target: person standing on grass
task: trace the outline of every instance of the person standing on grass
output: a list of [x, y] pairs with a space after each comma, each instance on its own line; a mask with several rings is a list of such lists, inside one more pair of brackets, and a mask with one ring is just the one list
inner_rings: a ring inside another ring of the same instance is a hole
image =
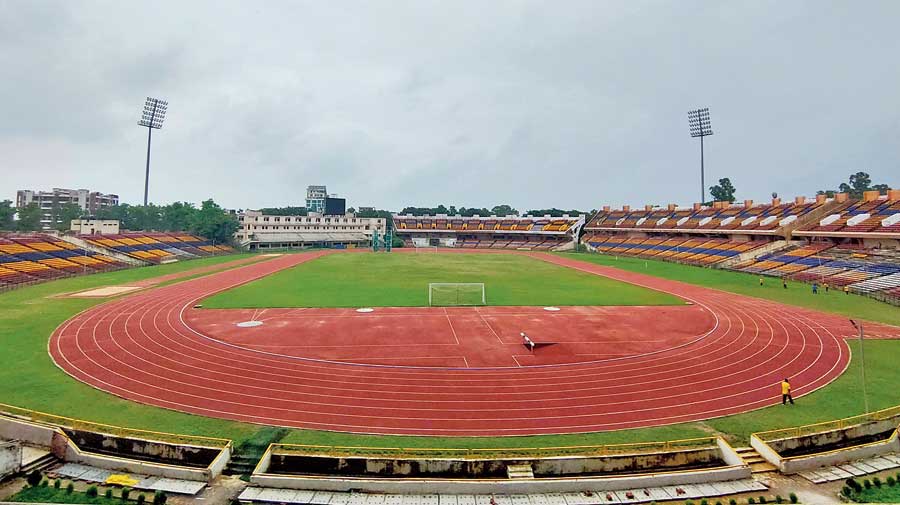
[[818, 284], [814, 282], [812, 285], [812, 294], [816, 295], [817, 293], [818, 295]]
[[845, 285], [843, 288], [845, 295], [849, 295], [850, 293], [849, 285]]
[[782, 280], [783, 284], [783, 288], [786, 289], [787, 289], [787, 282], [786, 278], [783, 278]]
[[785, 379], [781, 382], [782, 396], [782, 400], [783, 406], [789, 401], [791, 405], [795, 405], [791, 393], [791, 386], [788, 378], [783, 378]]
[[829, 286], [827, 282], [824, 282], [823, 285], [825, 293], [827, 294], [829, 290]]
[[762, 287], [764, 284], [764, 279], [761, 275], [759, 278], [759, 285]]

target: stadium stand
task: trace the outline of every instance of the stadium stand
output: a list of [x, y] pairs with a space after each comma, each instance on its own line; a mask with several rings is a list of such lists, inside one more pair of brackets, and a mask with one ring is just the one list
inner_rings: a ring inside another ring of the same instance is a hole
[[[213, 245], [209, 242], [194, 236], [185, 234], [145, 233], [128, 232], [117, 235], [89, 235], [76, 237], [88, 245], [81, 247], [67, 240], [72, 238], [40, 233], [0, 233], [0, 291], [54, 279], [122, 269], [138, 265], [158, 264], [164, 262], [234, 252], [230, 247]], [[115, 258], [114, 254], [124, 254], [138, 261], [130, 263]], [[93, 246], [91, 251], [83, 247]], [[104, 255], [103, 250], [111, 251]]]
[[394, 228], [396, 235], [402, 239], [407, 246], [435, 246], [484, 249], [561, 250], [574, 249], [579, 233], [585, 222], [585, 216], [571, 217], [567, 215], [561, 217], [505, 216], [470, 217], [437, 215], [437, 216], [394, 215]]
[[103, 271], [117, 270], [129, 266], [108, 256], [84, 250], [53, 236], [42, 234], [2, 234], [0, 238], [0, 289], [4, 290], [53, 279]]
[[233, 252], [233, 249], [227, 246], [217, 246], [208, 241], [188, 234], [174, 233], [148, 233], [126, 232], [121, 234], [109, 235], [80, 235], [79, 238], [95, 246], [126, 255], [151, 264], [157, 264], [171, 261]]
[[798, 197], [791, 203], [784, 203], [777, 198], [766, 204], [715, 202], [707, 207], [694, 203], [689, 209], [670, 204], [665, 209], [649, 205], [636, 211], [627, 206], [614, 211], [607, 206], [593, 216], [585, 226], [581, 242], [590, 249], [601, 253], [655, 259], [737, 270], [753, 274], [787, 278], [799, 281], [824, 283], [900, 305], [900, 191], [891, 190], [885, 195], [867, 191], [859, 201], [851, 199], [844, 193], [830, 198], [820, 194], [813, 199]]

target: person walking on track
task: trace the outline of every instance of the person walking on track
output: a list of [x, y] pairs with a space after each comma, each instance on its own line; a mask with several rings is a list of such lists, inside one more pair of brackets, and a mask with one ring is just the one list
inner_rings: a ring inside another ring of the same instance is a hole
[[782, 396], [782, 400], [783, 406], [789, 401], [791, 405], [794, 405], [794, 401], [791, 394], [791, 386], [789, 381], [786, 377], [781, 383]]

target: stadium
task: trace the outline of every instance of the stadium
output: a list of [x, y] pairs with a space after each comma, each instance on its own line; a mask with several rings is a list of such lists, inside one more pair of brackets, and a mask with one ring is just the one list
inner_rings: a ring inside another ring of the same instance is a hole
[[900, 503], [900, 142], [900, 73], [895, 65], [900, 2], [658, 2], [654, 1], [360, 2], [98, 2], [9, 0], [0, 4], [5, 122], [0, 134], [4, 162], [0, 184], [0, 503], [123, 505], [710, 505]]
[[[4, 233], [0, 244], [7, 357], [19, 365], [6, 367], [0, 436], [42, 453], [24, 469], [87, 484], [190, 496], [233, 474], [251, 482], [236, 499], [249, 503], [318, 503], [324, 500], [530, 500], [580, 499], [595, 503], [744, 499], [794, 493], [771, 479], [779, 474], [812, 486], [894, 472], [900, 465], [896, 427], [900, 409], [891, 393], [900, 327], [897, 294], [900, 287], [900, 191], [766, 202], [610, 209], [588, 216], [514, 216], [394, 215], [383, 238], [376, 232], [369, 247], [292, 248], [246, 253], [185, 233], [123, 231], [108, 234]], [[790, 405], [781, 394], [784, 379], [790, 382]], [[399, 247], [382, 243], [392, 231]]]

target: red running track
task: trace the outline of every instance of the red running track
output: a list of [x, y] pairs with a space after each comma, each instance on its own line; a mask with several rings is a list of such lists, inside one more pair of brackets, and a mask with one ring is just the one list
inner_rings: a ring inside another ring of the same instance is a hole
[[[204, 277], [127, 296], [84, 311], [60, 326], [51, 337], [49, 349], [54, 362], [70, 375], [97, 388], [134, 401], [195, 414], [265, 424], [366, 433], [448, 435], [512, 435], [584, 432], [648, 426], [718, 417], [779, 403], [779, 380], [790, 376], [796, 397], [822, 387], [842, 373], [850, 360], [844, 337], [854, 332], [844, 318], [545, 254], [531, 253], [534, 258], [675, 294], [691, 301], [697, 318], [676, 338], [610, 357], [576, 363], [465, 369], [465, 363], [443, 361], [446, 356], [436, 352], [440, 367], [386, 365], [375, 356], [344, 356], [345, 361], [370, 361], [366, 364], [345, 363], [309, 352], [288, 350], [290, 334], [272, 336], [273, 350], [211, 337], [193, 325], [204, 326], [191, 306], [209, 295], [324, 255], [326, 252], [283, 256]], [[340, 328], [353, 332], [371, 332], [372, 321], [362, 315], [343, 318]], [[496, 347], [518, 354], [510, 335], [503, 334]], [[900, 333], [900, 329], [880, 325], [868, 331], [890, 337]], [[503, 331], [513, 331], [518, 325], [507, 314]], [[374, 342], [392, 342], [388, 326]], [[409, 357], [409, 352], [385, 347], [395, 357]], [[505, 354], [492, 352], [489, 364]], [[368, 316], [383, 317], [378, 309]], [[534, 314], [524, 314], [522, 325]]]

